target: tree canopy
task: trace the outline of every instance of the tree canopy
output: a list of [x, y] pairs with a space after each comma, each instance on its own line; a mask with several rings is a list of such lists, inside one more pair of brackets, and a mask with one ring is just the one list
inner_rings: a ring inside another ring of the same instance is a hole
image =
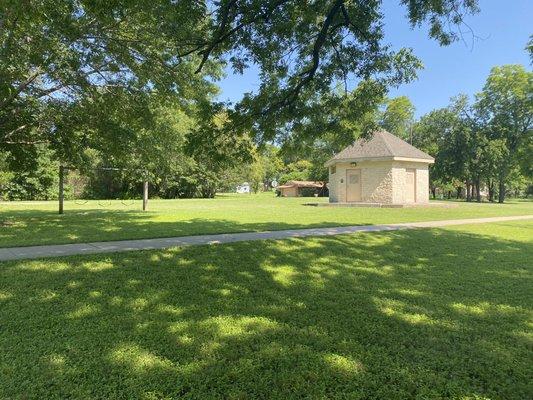
[[[184, 1], [150, 0], [101, 2], [62, 0], [3, 1], [0, 12], [0, 140], [1, 146], [54, 142], [59, 126], [66, 130], [84, 116], [83, 107], [73, 111], [73, 107], [89, 103], [118, 89], [128, 93], [143, 93], [155, 91], [176, 95], [183, 102], [201, 101], [214, 90], [209, 79], [220, 78], [221, 64], [228, 64], [236, 72], [242, 72], [251, 65], [259, 66], [261, 83], [258, 92], [246, 94], [229, 116], [235, 127], [241, 127], [267, 139], [273, 139], [289, 123], [308, 116], [317, 95], [330, 94], [332, 85], [338, 81], [374, 79], [382, 86], [406, 82], [413, 78], [420, 64], [407, 48], [393, 52], [384, 40], [382, 4], [378, 1], [320, 0], [311, 2], [292, 0], [258, 0]], [[408, 23], [413, 27], [428, 22], [430, 37], [446, 45], [457, 38], [451, 26], [461, 23], [464, 14], [478, 11], [476, 0], [400, 0], [406, 8]], [[329, 107], [338, 107], [340, 103], [329, 100]], [[79, 118], [70, 122], [72, 114]]]
[[404, 96], [401, 96], [386, 100], [383, 111], [380, 113], [378, 123], [381, 127], [390, 132], [394, 132], [395, 135], [405, 140], [410, 140], [411, 136], [411, 129], [414, 122], [414, 116], [415, 108], [408, 97]]

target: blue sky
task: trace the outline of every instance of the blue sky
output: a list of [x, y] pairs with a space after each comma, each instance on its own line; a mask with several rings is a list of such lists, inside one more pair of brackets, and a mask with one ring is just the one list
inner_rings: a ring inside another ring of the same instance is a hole
[[[465, 42], [457, 42], [447, 47], [442, 47], [427, 37], [427, 29], [423, 27], [411, 30], [405, 16], [405, 8], [399, 6], [399, 1], [384, 0], [385, 24], [385, 41], [392, 44], [393, 48], [411, 47], [424, 64], [424, 70], [420, 71], [418, 80], [391, 90], [390, 97], [404, 95], [408, 96], [416, 107], [416, 115], [420, 116], [434, 109], [446, 106], [449, 102], [450, 97], [463, 93], [471, 96], [480, 91], [492, 67], [505, 64], [522, 64], [530, 68], [529, 57], [524, 49], [529, 37], [533, 32], [533, 0], [480, 0], [481, 13], [467, 17], [466, 21], [479, 39], [473, 39], [469, 33], [465, 33]], [[252, 91], [258, 87], [257, 71], [251, 68], [242, 75], [229, 75], [219, 83], [222, 91], [220, 100], [238, 101], [245, 92]]]

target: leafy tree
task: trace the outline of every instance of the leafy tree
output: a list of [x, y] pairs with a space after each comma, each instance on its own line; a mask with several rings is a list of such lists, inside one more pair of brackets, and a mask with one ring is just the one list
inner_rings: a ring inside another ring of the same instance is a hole
[[533, 177], [533, 138], [530, 134], [526, 139], [522, 145], [519, 149], [517, 154], [518, 162], [520, 166], [521, 172], [524, 176]]
[[253, 146], [251, 159], [241, 160], [235, 165], [222, 171], [223, 179], [220, 188], [226, 191], [234, 191], [236, 186], [245, 182], [249, 183], [253, 192], [256, 193], [262, 190], [268, 190], [272, 188], [272, 182], [278, 179], [284, 167], [283, 162], [279, 156], [279, 148], [269, 143], [259, 147]]
[[272, 189], [272, 182], [278, 179], [285, 167], [282, 160], [279, 156], [279, 150], [275, 145], [267, 144], [262, 146], [254, 151], [254, 161], [251, 163], [247, 163], [244, 167], [245, 173], [243, 180], [247, 181], [250, 183], [252, 191], [256, 193], [260, 190], [267, 190]]
[[[338, 81], [343, 82], [346, 91], [348, 79], [368, 80], [373, 77], [376, 82], [375, 91], [368, 93], [367, 101], [374, 97], [381, 97], [385, 87], [409, 81], [416, 76], [416, 71], [421, 65], [408, 49], [402, 49], [395, 53], [383, 42], [381, 2], [324, 1], [308, 2], [273, 0], [249, 0], [241, 2], [221, 2], [221, 9], [215, 10], [216, 44], [213, 49], [198, 46], [204, 57], [230, 55], [230, 63], [235, 71], [241, 71], [253, 62], [261, 71], [261, 81], [258, 92], [246, 95], [236, 108], [231, 120], [238, 124], [244, 124], [261, 140], [269, 140], [288, 131], [311, 116], [328, 120], [328, 114], [341, 107], [350, 107], [343, 97], [330, 92]], [[457, 37], [448, 30], [447, 22], [460, 23], [463, 14], [477, 11], [476, 1], [401, 1], [407, 8], [408, 19], [412, 26], [417, 26], [425, 20], [431, 24], [429, 35], [446, 45]], [[321, 113], [315, 113], [319, 106], [321, 106]], [[360, 109], [360, 103], [352, 109]]]
[[[165, 192], [172, 183], [167, 179], [175, 179], [177, 174], [190, 166], [190, 162], [184, 152], [187, 136], [192, 130], [195, 123], [195, 116], [192, 110], [176, 101], [170, 101], [155, 95], [146, 95], [134, 100], [118, 91], [115, 96], [109, 98], [101, 98], [102, 103], [94, 106], [94, 120], [86, 125], [82, 124], [75, 126], [69, 136], [80, 138], [57, 150], [63, 160], [68, 160], [68, 165], [78, 167], [82, 173], [91, 177], [87, 196], [99, 198], [112, 198], [140, 196], [141, 190], [141, 182], [148, 179], [152, 186], [150, 190], [155, 194], [159, 189]], [[123, 169], [118, 171], [94, 171], [93, 167], [111, 167]], [[68, 150], [80, 143], [78, 150], [70, 154]], [[103, 108], [107, 109], [104, 114], [97, 111]]]
[[461, 95], [452, 99], [451, 104], [446, 108], [435, 110], [423, 116], [413, 127], [413, 144], [435, 158], [435, 164], [430, 167], [430, 188], [434, 198], [439, 185], [444, 191], [449, 192], [450, 188], [444, 189], [442, 188], [452, 182], [454, 183], [454, 190], [459, 198], [465, 186], [467, 200], [471, 201], [473, 181], [478, 178], [477, 173], [477, 165], [480, 161], [480, 149], [478, 145], [477, 129], [470, 116], [470, 107], [467, 96]]
[[[449, 181], [452, 175], [450, 164], [451, 160], [445, 157], [454, 153], [450, 152], [446, 153], [442, 152], [446, 139], [452, 135], [451, 131], [454, 125], [455, 117], [451, 110], [447, 108], [434, 110], [423, 116], [413, 126], [413, 145], [429, 154], [435, 158], [435, 163], [429, 167], [429, 184], [433, 198], [436, 198], [436, 191], [440, 186], [441, 190], [445, 183]], [[451, 189], [455, 192], [455, 188]], [[449, 190], [442, 189], [447, 192]]]
[[266, 178], [266, 172], [264, 163], [259, 159], [252, 163], [248, 166], [248, 170], [246, 174], [247, 180], [249, 183], [253, 192], [254, 193], [258, 193], [264, 186], [264, 182]]
[[[189, 32], [202, 30], [205, 6], [195, 2], [142, 1], [136, 2], [99, 2], [60, 0], [41, 0], [36, 2], [22, 1], [3, 1], [0, 12], [0, 143], [4, 145], [20, 145], [52, 140], [56, 123], [69, 117], [71, 106], [79, 101], [90, 101], [111, 89], [121, 88], [130, 93], [158, 90], [175, 92], [186, 98], [202, 89], [203, 75], [194, 73], [194, 66], [187, 57], [177, 57], [176, 50], [183, 41], [190, 39]], [[206, 65], [206, 70], [216, 74], [210, 65]]]
[[312, 163], [307, 160], [300, 160], [286, 165], [280, 178], [280, 183], [283, 184], [289, 181], [293, 180], [297, 180], [301, 181], [310, 179], [310, 172], [312, 167]]
[[411, 131], [414, 121], [414, 116], [415, 108], [408, 97], [404, 96], [400, 96], [392, 99], [387, 99], [384, 105], [384, 109], [379, 116], [379, 125], [386, 130], [403, 139], [408, 141], [412, 141], [412, 131]]
[[7, 160], [9, 155], [5, 152], [0, 152], [0, 200], [5, 200], [7, 197], [7, 189], [8, 185], [13, 178], [15, 174], [10, 170], [8, 161]]
[[[213, 197], [221, 183], [220, 179], [224, 170], [241, 165], [246, 162], [252, 162], [254, 146], [250, 137], [246, 132], [238, 131], [232, 131], [224, 128], [228, 123], [227, 110], [218, 107], [214, 110], [211, 109], [211, 105], [204, 105], [208, 109], [203, 112], [205, 116], [200, 120], [195, 128], [187, 135], [187, 143], [185, 147], [185, 152], [192, 157], [196, 164], [204, 173], [205, 189], [202, 189], [202, 197]], [[210, 118], [211, 114], [215, 117]]]
[[[148, 146], [156, 126], [153, 95], [179, 102], [181, 106], [193, 107], [201, 126], [187, 135], [185, 150], [193, 160], [189, 170], [200, 181], [210, 182], [202, 192], [211, 195], [221, 169], [231, 166], [250, 146], [245, 137], [251, 134], [258, 143], [290, 139], [290, 132], [320, 136], [322, 127], [345, 138], [350, 136], [341, 123], [348, 114], [359, 122], [382, 99], [387, 87], [411, 81], [421, 65], [408, 48], [393, 52], [384, 40], [382, 2], [356, 2], [345, 0], [303, 2], [296, 0], [223, 0], [218, 2], [151, 0], [103, 2], [60, 0], [4, 1], [0, 7], [0, 147], [19, 161], [24, 156], [34, 160], [42, 144], [54, 150], [50, 156], [80, 167], [97, 162], [133, 166], [141, 164], [156, 168], [149, 148], [160, 149], [163, 142]], [[445, 45], [458, 38], [451, 26], [461, 23], [465, 14], [477, 12], [477, 0], [402, 0], [410, 26], [416, 27], [428, 21], [430, 37]], [[213, 104], [214, 84], [225, 62], [238, 74], [253, 64], [259, 67], [261, 83], [257, 92], [248, 94], [229, 111], [222, 104]], [[363, 83], [354, 96], [348, 93], [347, 81], [356, 79]], [[212, 120], [225, 109], [225, 123], [216, 125]], [[332, 90], [339, 82], [344, 83], [344, 91]]]
[[280, 156], [280, 151], [278, 147], [270, 144], [266, 144], [261, 149], [260, 147], [259, 152], [261, 156], [261, 160], [265, 172], [264, 175], [264, 186], [265, 190], [272, 189], [272, 183], [274, 180], [278, 180], [282, 170], [283, 170], [284, 166], [283, 162]]
[[58, 194], [57, 189], [59, 164], [52, 159], [52, 153], [46, 146], [40, 145], [32, 149], [31, 148], [32, 160], [24, 155], [19, 155], [22, 159], [22, 161], [9, 154], [3, 163], [5, 170], [1, 174], [3, 177], [4, 197], [10, 200], [49, 200], [57, 198]]
[[[211, 111], [200, 110], [196, 107], [183, 106], [179, 102], [162, 99], [156, 96], [151, 96], [146, 100], [150, 102], [143, 109], [149, 110], [146, 115], [139, 114], [125, 123], [123, 115], [132, 112], [126, 101], [122, 102], [115, 113], [108, 109], [107, 118], [96, 123], [103, 125], [99, 129], [107, 128], [107, 135], [98, 135], [96, 142], [88, 144], [96, 151], [90, 153], [92, 158], [82, 165], [97, 166], [112, 166], [126, 169], [123, 171], [97, 172], [91, 181], [90, 197], [122, 197], [141, 196], [141, 181], [148, 179], [151, 185], [150, 190], [153, 195], [164, 197], [213, 197], [224, 180], [223, 172], [249, 159], [252, 144], [248, 136], [231, 135], [227, 131], [218, 129], [227, 120], [223, 112], [210, 119]], [[84, 172], [91, 174], [90, 168]]]
[[502, 158], [499, 166], [498, 199], [500, 203], [505, 200], [506, 184], [511, 172], [518, 162], [519, 151], [521, 147], [530, 141], [533, 133], [533, 79], [533, 73], [526, 70], [522, 65], [507, 65], [500, 67], [493, 67], [482, 91], [478, 96], [475, 107], [486, 130], [491, 139], [499, 139], [505, 141], [508, 156]]
[[474, 198], [481, 201], [481, 188], [484, 184], [488, 190], [488, 199], [493, 202], [497, 193], [499, 202], [503, 202], [507, 191], [512, 187], [515, 194], [519, 187], [523, 189], [531, 179], [531, 159], [533, 107], [532, 90], [533, 75], [520, 66], [494, 67], [482, 91], [477, 95], [475, 103], [470, 105], [466, 96], [457, 96], [446, 109], [436, 110], [422, 117], [414, 128], [414, 144], [436, 157], [435, 165], [430, 169], [430, 186], [435, 196], [436, 185], [442, 185], [454, 181], [465, 185], [467, 201]]
[[384, 91], [375, 96], [379, 87], [375, 81], [363, 81], [356, 88], [345, 96], [341, 107], [334, 110], [328, 115], [322, 111], [328, 108], [327, 104], [331, 99], [325, 95], [317, 104], [317, 109], [307, 118], [294, 125], [289, 137], [285, 138], [281, 149], [281, 153], [286, 163], [291, 163], [300, 160], [307, 160], [312, 164], [309, 170], [308, 179], [320, 181], [328, 181], [328, 171], [323, 165], [328, 159], [358, 138], [367, 135], [378, 127], [377, 120], [378, 108], [384, 98]]

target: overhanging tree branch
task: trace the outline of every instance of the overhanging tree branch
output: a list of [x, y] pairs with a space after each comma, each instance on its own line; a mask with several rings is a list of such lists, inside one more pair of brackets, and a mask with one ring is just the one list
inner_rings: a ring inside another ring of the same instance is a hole
[[268, 21], [271, 16], [276, 9], [288, 1], [289, 0], [277, 0], [265, 13], [259, 14], [248, 20], [244, 20], [226, 33], [222, 33], [229, 23], [228, 18], [230, 7], [236, 2], [234, 1], [229, 2], [222, 15], [222, 20], [218, 30], [218, 33], [211, 42], [206, 42], [202, 45], [198, 46], [196, 50], [188, 52], [188, 54], [199, 50], [203, 47], [207, 46], [206, 50], [201, 50], [202, 59], [196, 71], [194, 72], [199, 73], [208, 59], [213, 50], [219, 45], [236, 33], [245, 27], [254, 23], [262, 19]]

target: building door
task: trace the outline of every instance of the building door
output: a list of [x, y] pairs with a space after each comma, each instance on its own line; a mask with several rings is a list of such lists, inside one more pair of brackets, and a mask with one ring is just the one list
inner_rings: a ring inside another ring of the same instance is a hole
[[405, 199], [406, 203], [415, 203], [416, 201], [416, 170], [414, 169], [406, 169], [406, 188]]
[[361, 169], [351, 169], [346, 172], [347, 176], [346, 177], [346, 202], [357, 202], [361, 201]]

